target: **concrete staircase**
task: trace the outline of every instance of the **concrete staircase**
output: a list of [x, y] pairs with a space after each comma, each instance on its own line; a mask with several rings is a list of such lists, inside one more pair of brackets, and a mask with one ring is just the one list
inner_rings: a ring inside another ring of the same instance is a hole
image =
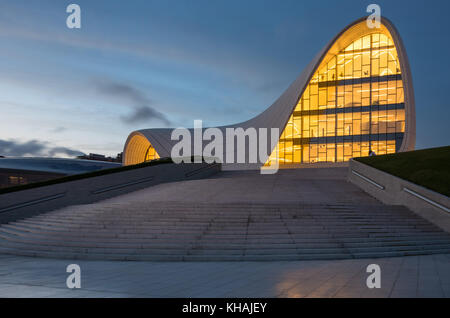
[[347, 203], [331, 205], [288, 203], [242, 203], [134, 202], [129, 204], [112, 203], [100, 205], [95, 204], [71, 207], [0, 226], [0, 253], [41, 257], [75, 259], [170, 261], [276, 261], [387, 257], [441, 253], [450, 253], [450, 235], [403, 207], [374, 204]]

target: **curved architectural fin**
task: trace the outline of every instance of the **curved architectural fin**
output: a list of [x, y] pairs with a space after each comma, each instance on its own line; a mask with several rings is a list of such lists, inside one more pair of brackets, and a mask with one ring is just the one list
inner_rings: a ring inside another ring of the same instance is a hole
[[[381, 154], [413, 150], [415, 145], [415, 104], [409, 63], [403, 43], [396, 29], [388, 19], [382, 17], [380, 29], [370, 29], [366, 23], [366, 18], [361, 18], [345, 28], [328, 43], [283, 94], [268, 108], [262, 113], [248, 121], [233, 125], [218, 127], [225, 134], [225, 128], [278, 128], [280, 132], [279, 142], [266, 164], [276, 161], [283, 165], [323, 162], [342, 162], [358, 156], [366, 156], [371, 152]], [[134, 132], [129, 136], [124, 149], [123, 164], [133, 164], [143, 161], [149, 145], [155, 149], [155, 153], [162, 157], [168, 157], [176, 141], [171, 140], [172, 129], [147, 129]], [[133, 136], [139, 136], [146, 139], [147, 143], [138, 137]]]

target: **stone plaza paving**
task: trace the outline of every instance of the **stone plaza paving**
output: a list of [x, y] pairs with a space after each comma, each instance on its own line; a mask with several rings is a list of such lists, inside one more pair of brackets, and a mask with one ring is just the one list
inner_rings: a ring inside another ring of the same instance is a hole
[[[450, 297], [450, 254], [425, 256], [416, 256], [393, 258], [326, 261], [260, 262], [133, 262], [60, 260], [0, 255], [0, 297], [105, 297], [109, 298], [122, 297], [194, 297], [211, 298], [222, 297], [229, 298], [252, 297], [260, 298], [273, 297], [293, 298], [310, 297], [353, 297], [358, 298], [387, 297]], [[67, 277], [66, 266], [73, 263], [81, 266], [81, 289], [67, 289], [66, 284]], [[369, 289], [366, 285], [367, 276], [366, 269], [369, 264], [378, 264], [381, 268], [381, 289]]]
[[[184, 261], [162, 262], [145, 260], [135, 261], [73, 259], [69, 256], [65, 259], [21, 256], [10, 249], [8, 254], [0, 252], [0, 297], [178, 297], [207, 298], [214, 297], [235, 298], [252, 297], [256, 298], [277, 297], [287, 298], [322, 297], [450, 297], [450, 255], [446, 252], [436, 252], [432, 255], [423, 249], [414, 256], [371, 258], [372, 256], [339, 260], [301, 260], [279, 261], [275, 254], [265, 261]], [[384, 213], [382, 204], [346, 181], [347, 168], [332, 169], [305, 169], [282, 171], [275, 175], [262, 176], [255, 172], [225, 172], [208, 179], [159, 185], [96, 203], [96, 207], [111, 211], [111, 205], [120, 204], [129, 219], [137, 209], [131, 203], [136, 202], [151, 209], [157, 201], [170, 202], [176, 193], [176, 199], [187, 204], [230, 204], [234, 202], [251, 202], [270, 204], [281, 202], [291, 204], [368, 205], [376, 205]], [[81, 268], [81, 289], [69, 289], [66, 285], [67, 274], [66, 269], [69, 264], [78, 264]], [[371, 263], [381, 266], [381, 289], [369, 289], [365, 283], [369, 275], [366, 270]]]

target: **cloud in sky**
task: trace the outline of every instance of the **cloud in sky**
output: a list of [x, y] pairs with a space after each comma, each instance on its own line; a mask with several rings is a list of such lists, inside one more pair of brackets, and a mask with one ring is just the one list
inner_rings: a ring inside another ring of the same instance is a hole
[[[6, 8], [7, 15], [0, 12], [0, 36], [9, 39], [21, 39], [32, 43], [37, 42], [61, 46], [73, 49], [83, 49], [104, 54], [122, 54], [132, 58], [139, 58], [145, 61], [160, 65], [164, 64], [171, 67], [190, 68], [219, 76], [226, 76], [230, 79], [250, 86], [264, 84], [268, 75], [275, 75], [282, 76], [286, 71], [290, 72], [292, 66], [282, 59], [272, 59], [273, 50], [283, 50], [274, 45], [270, 50], [265, 50], [265, 42], [262, 38], [261, 32], [248, 34], [253, 28], [245, 32], [241, 29], [240, 34], [243, 38], [230, 37], [228, 33], [223, 34], [222, 27], [210, 28], [202, 28], [198, 22], [192, 23], [192, 16], [183, 14], [179, 17], [186, 21], [174, 24], [168, 19], [153, 19], [149, 20], [147, 15], [134, 14], [132, 19], [146, 24], [144, 29], [138, 30], [128, 25], [107, 25], [108, 20], [96, 16], [96, 30], [83, 28], [78, 32], [73, 32], [56, 24], [54, 9], [62, 9], [54, 6], [43, 16], [37, 14], [34, 10], [24, 11], [11, 5]], [[266, 31], [276, 40], [279, 36], [277, 31], [268, 26]], [[9, 17], [14, 14], [27, 17], [19, 21]], [[106, 27], [113, 32], [97, 32]], [[120, 13], [121, 19], [127, 8], [121, 8]], [[153, 8], [152, 4], [144, 4], [144, 8]], [[41, 28], [35, 29], [32, 24], [39, 24]], [[93, 8], [87, 12], [96, 14]], [[49, 19], [43, 24], [44, 17]], [[249, 22], [245, 22], [243, 26], [248, 26]], [[245, 43], [249, 48], [240, 44]], [[254, 54], [255, 50], [260, 54]]]
[[165, 115], [157, 111], [151, 107], [144, 105], [143, 106], [139, 106], [135, 108], [132, 114], [126, 116], [122, 116], [121, 118], [125, 123], [134, 124], [132, 123], [144, 122], [151, 119], [157, 119], [163, 122], [168, 126], [170, 126], [170, 122], [166, 119]]
[[56, 127], [52, 129], [51, 128], [51, 132], [56, 133], [61, 133], [67, 131], [67, 128], [62, 126], [57, 126], [59, 127]]
[[52, 146], [47, 142], [36, 140], [32, 140], [24, 142], [20, 142], [15, 140], [0, 140], [0, 155], [5, 156], [26, 156], [47, 157], [64, 156], [73, 157], [85, 154], [81, 151], [65, 147]]
[[144, 94], [139, 90], [127, 84], [102, 80], [95, 82], [96, 87], [99, 92], [105, 95], [123, 100], [129, 104], [133, 109], [131, 114], [121, 117], [122, 121], [128, 124], [132, 124], [140, 122], [146, 122], [152, 120], [158, 120], [167, 126], [171, 126], [171, 122], [166, 115], [152, 107], [153, 102]]

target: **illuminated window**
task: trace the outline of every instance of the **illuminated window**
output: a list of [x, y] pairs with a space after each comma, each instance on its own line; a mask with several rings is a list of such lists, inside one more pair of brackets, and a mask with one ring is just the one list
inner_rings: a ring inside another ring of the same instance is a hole
[[124, 162], [125, 165], [129, 165], [138, 164], [143, 162], [152, 160], [160, 158], [159, 154], [157, 153], [155, 149], [148, 140], [148, 139], [143, 136], [139, 134], [135, 134], [137, 135], [133, 135], [127, 143], [127, 146], [124, 152], [125, 159]]
[[26, 184], [27, 182], [26, 178], [25, 178], [21, 176], [8, 176], [8, 181], [9, 185], [17, 185]]
[[377, 31], [369, 30], [363, 35], [350, 42], [349, 36], [344, 37], [346, 42], [345, 46], [338, 40], [330, 50], [333, 54], [328, 53], [314, 74], [299, 101], [282, 134], [278, 144], [266, 164], [277, 161], [281, 164], [327, 162], [340, 162], [349, 160], [353, 157], [368, 156], [370, 149], [377, 154], [395, 153], [399, 142], [401, 142], [405, 131], [405, 104], [402, 75], [397, 50], [389, 33], [385, 28]]
[[156, 151], [154, 147], [150, 145], [146, 152], [145, 161], [149, 161], [157, 159], [159, 159], [159, 156]]

